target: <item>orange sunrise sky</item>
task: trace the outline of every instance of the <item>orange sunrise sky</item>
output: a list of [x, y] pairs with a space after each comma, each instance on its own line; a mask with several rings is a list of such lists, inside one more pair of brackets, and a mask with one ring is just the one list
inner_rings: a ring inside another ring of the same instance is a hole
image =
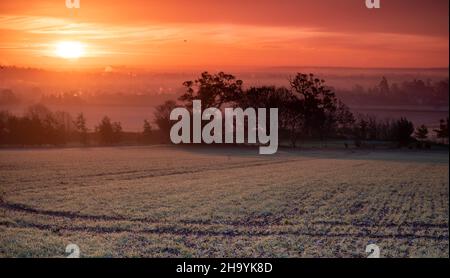
[[[257, 66], [309, 66], [402, 68], [407, 67], [448, 67], [449, 53], [449, 0], [381, 0], [381, 9], [367, 10], [364, 0], [280, 0], [276, 1], [258, 0], [215, 1], [197, 0], [131, 0], [125, 1], [81, 0], [81, 9], [66, 9], [65, 0], [0, 0], [0, 64], [46, 68], [94, 68], [121, 65], [154, 69], [175, 69], [184, 67], [223, 66], [250, 67]], [[74, 42], [82, 46], [82, 50], [69, 48], [64, 42]]]

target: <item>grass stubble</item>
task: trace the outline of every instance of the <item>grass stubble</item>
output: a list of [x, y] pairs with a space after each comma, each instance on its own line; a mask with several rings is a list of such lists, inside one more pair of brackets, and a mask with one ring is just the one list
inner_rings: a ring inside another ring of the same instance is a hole
[[259, 156], [255, 151], [243, 149], [195, 149], [157, 146], [143, 147], [32, 150], [0, 150], [0, 257], [64, 257], [66, 244], [74, 243], [79, 246], [84, 257], [365, 257], [366, 244], [374, 243], [381, 247], [381, 257], [449, 257], [448, 225], [449, 183], [448, 152], [378, 151], [337, 151], [315, 150], [292, 152], [280, 151], [276, 156]]

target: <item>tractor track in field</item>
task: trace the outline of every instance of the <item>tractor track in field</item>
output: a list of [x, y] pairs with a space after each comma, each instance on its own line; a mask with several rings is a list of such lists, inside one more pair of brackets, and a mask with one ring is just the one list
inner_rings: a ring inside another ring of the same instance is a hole
[[[73, 220], [108, 221], [117, 221], [136, 222], [152, 224], [167, 224], [167, 222], [152, 218], [131, 218], [123, 216], [98, 215], [84, 214], [80, 214], [75, 212], [46, 210], [33, 208], [23, 204], [6, 202], [0, 200], [0, 208], [7, 210], [39, 215], [64, 218]], [[402, 227], [402, 226], [418, 228], [436, 228], [449, 229], [449, 223], [437, 223], [409, 222], [400, 224], [396, 223], [370, 223], [354, 221], [350, 223], [342, 221], [314, 221], [313, 224], [318, 224], [338, 226], [376, 227]], [[270, 219], [266, 217], [253, 217], [248, 220], [225, 221], [203, 220], [180, 220], [179, 223], [184, 224], [211, 225], [247, 226], [263, 226], [279, 224], [282, 220], [284, 214], [276, 219]], [[288, 226], [289, 224], [283, 224]]]
[[[164, 221], [147, 218], [130, 218], [122, 216], [95, 215], [83, 214], [72, 212], [44, 210], [33, 208], [22, 204], [10, 203], [0, 200], [0, 208], [6, 211], [38, 216], [49, 217], [59, 220], [69, 220], [76, 221], [85, 220], [93, 222], [106, 221], [118, 221], [142, 224], [167, 225], [163, 227], [143, 228], [131, 228], [104, 226], [84, 226], [61, 223], [60, 225], [29, 222], [23, 220], [13, 221], [0, 221], [0, 226], [12, 228], [29, 228], [50, 231], [55, 233], [68, 232], [66, 233], [81, 232], [98, 234], [125, 233], [159, 234], [192, 236], [227, 236], [232, 237], [245, 236], [252, 237], [293, 235], [298, 236], [324, 237], [345, 238], [360, 238], [364, 237], [378, 239], [388, 238], [403, 239], [414, 239], [419, 238], [443, 241], [448, 241], [448, 223], [434, 223], [412, 222], [399, 224], [395, 223], [374, 223], [334, 221], [311, 221], [308, 226], [317, 226], [331, 228], [336, 226], [361, 228], [363, 230], [356, 233], [333, 233], [310, 230], [274, 231], [268, 229], [283, 227], [296, 228], [296, 224], [280, 224], [280, 219], [270, 219], [262, 217], [249, 220], [223, 221], [199, 220]], [[407, 229], [414, 231], [393, 234], [373, 233], [367, 229], [376, 227], [389, 228]], [[223, 231], [215, 230], [214, 225], [230, 226], [231, 230]], [[427, 234], [430, 229], [439, 234]], [[246, 231], [239, 230], [240, 227], [245, 228], [252, 228]], [[186, 227], [186, 225], [196, 225], [201, 227]], [[416, 231], [426, 232], [417, 234]]]
[[[70, 176], [66, 177], [62, 180], [58, 178], [53, 179], [57, 185], [53, 185], [41, 186], [40, 189], [53, 188], [61, 184], [68, 184], [76, 182], [81, 178], [84, 180], [94, 178], [101, 178], [108, 181], [129, 181], [142, 179], [164, 177], [191, 174], [195, 174], [213, 171], [223, 171], [237, 169], [266, 166], [289, 163], [300, 161], [305, 161], [314, 160], [316, 159], [300, 159], [294, 158], [292, 159], [277, 159], [276, 161], [270, 160], [254, 160], [242, 163], [226, 164], [228, 163], [222, 164], [216, 166], [204, 167], [200, 169], [186, 169], [174, 171], [170, 171], [171, 168], [158, 169], [159, 173], [153, 173], [155, 169], [142, 170], [122, 171], [106, 172], [94, 174], [90, 174], [81, 176]], [[21, 180], [22, 183], [39, 182], [44, 181], [49, 183], [49, 179], [47, 177], [44, 179], [33, 179]], [[10, 193], [25, 192], [28, 190], [34, 190], [36, 187], [26, 187], [20, 189], [8, 191]], [[71, 178], [72, 182], [65, 181], [65, 179]], [[76, 185], [85, 187], [90, 185]]]
[[[79, 178], [83, 178], [83, 184], [77, 184], [77, 186], [83, 187], [96, 186], [85, 184], [85, 179], [96, 178], [102, 178], [107, 181], [130, 181], [144, 179], [163, 177], [204, 173], [214, 171], [224, 171], [238, 169], [284, 164], [299, 162], [305, 162], [318, 160], [323, 158], [317, 157], [310, 157], [308, 158], [287, 158], [277, 159], [274, 161], [269, 159], [263, 160], [252, 160], [247, 162], [239, 163], [222, 164], [210, 167], [205, 167], [201, 169], [187, 169], [175, 171], [167, 171], [167, 169], [158, 169], [164, 171], [161, 173], [151, 173], [155, 169], [109, 172], [85, 175], [81, 176], [68, 176], [63, 179], [57, 178], [54, 179], [55, 184], [40, 186], [40, 189], [54, 188], [62, 184], [67, 185], [73, 183], [77, 183]], [[47, 176], [45, 179], [37, 179], [21, 180], [26, 183], [32, 182], [34, 183], [44, 181], [48, 184], [50, 181]], [[9, 193], [27, 192], [29, 190], [35, 190], [34, 186], [14, 190], [10, 190]], [[363, 165], [366, 163], [358, 163], [352, 167], [358, 167]], [[335, 159], [340, 156], [329, 157], [326, 159]], [[70, 178], [71, 182], [66, 181]], [[347, 166], [341, 168], [347, 168]]]
[[183, 227], [162, 227], [138, 229], [119, 227], [113, 227], [65, 226], [61, 226], [21, 221], [20, 223], [15, 223], [0, 221], [0, 226], [8, 228], [29, 228], [52, 232], [57, 234], [81, 232], [95, 234], [106, 234], [123, 233], [146, 234], [168, 235], [189, 236], [197, 236], [248, 237], [283, 236], [305, 236], [316, 237], [339, 238], [362, 238], [385, 239], [427, 239], [439, 241], [449, 241], [448, 235], [426, 235], [410, 233], [391, 234], [373, 233], [360, 232], [356, 233], [332, 233], [313, 231], [277, 231], [263, 230], [239, 231], [237, 230], [223, 231], [187, 228]]

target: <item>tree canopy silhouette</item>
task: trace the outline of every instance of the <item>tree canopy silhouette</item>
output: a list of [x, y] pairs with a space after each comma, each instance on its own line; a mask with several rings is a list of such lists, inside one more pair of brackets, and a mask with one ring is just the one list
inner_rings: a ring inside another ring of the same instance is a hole
[[122, 127], [120, 122], [111, 122], [110, 118], [106, 116], [105, 116], [96, 128], [96, 132], [99, 134], [99, 138], [102, 143], [105, 144], [112, 144], [120, 142], [121, 137], [122, 133]]
[[217, 74], [211, 74], [207, 72], [203, 72], [200, 78], [193, 81], [186, 81], [182, 84], [186, 87], [186, 91], [181, 97], [180, 95], [179, 100], [185, 103], [186, 108], [191, 108], [192, 106], [193, 100], [201, 100], [204, 107], [210, 107], [221, 108], [223, 104], [235, 101], [241, 97], [243, 81], [241, 80], [237, 80], [235, 76], [221, 72]]

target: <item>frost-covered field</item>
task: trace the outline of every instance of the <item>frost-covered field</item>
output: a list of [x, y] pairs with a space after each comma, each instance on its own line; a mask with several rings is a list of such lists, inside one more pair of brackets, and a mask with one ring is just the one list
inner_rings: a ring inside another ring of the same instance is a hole
[[256, 154], [257, 150], [165, 147], [146, 147], [71, 149], [0, 150], [0, 257], [54, 257], [65, 256], [65, 246], [73, 242], [80, 247], [82, 256], [91, 257], [293, 257], [364, 257], [366, 244], [374, 243], [381, 247], [381, 257], [449, 257], [449, 184], [448, 151], [413, 152], [409, 151], [301, 151], [293, 152], [281, 151], [275, 156], [263, 156]]

